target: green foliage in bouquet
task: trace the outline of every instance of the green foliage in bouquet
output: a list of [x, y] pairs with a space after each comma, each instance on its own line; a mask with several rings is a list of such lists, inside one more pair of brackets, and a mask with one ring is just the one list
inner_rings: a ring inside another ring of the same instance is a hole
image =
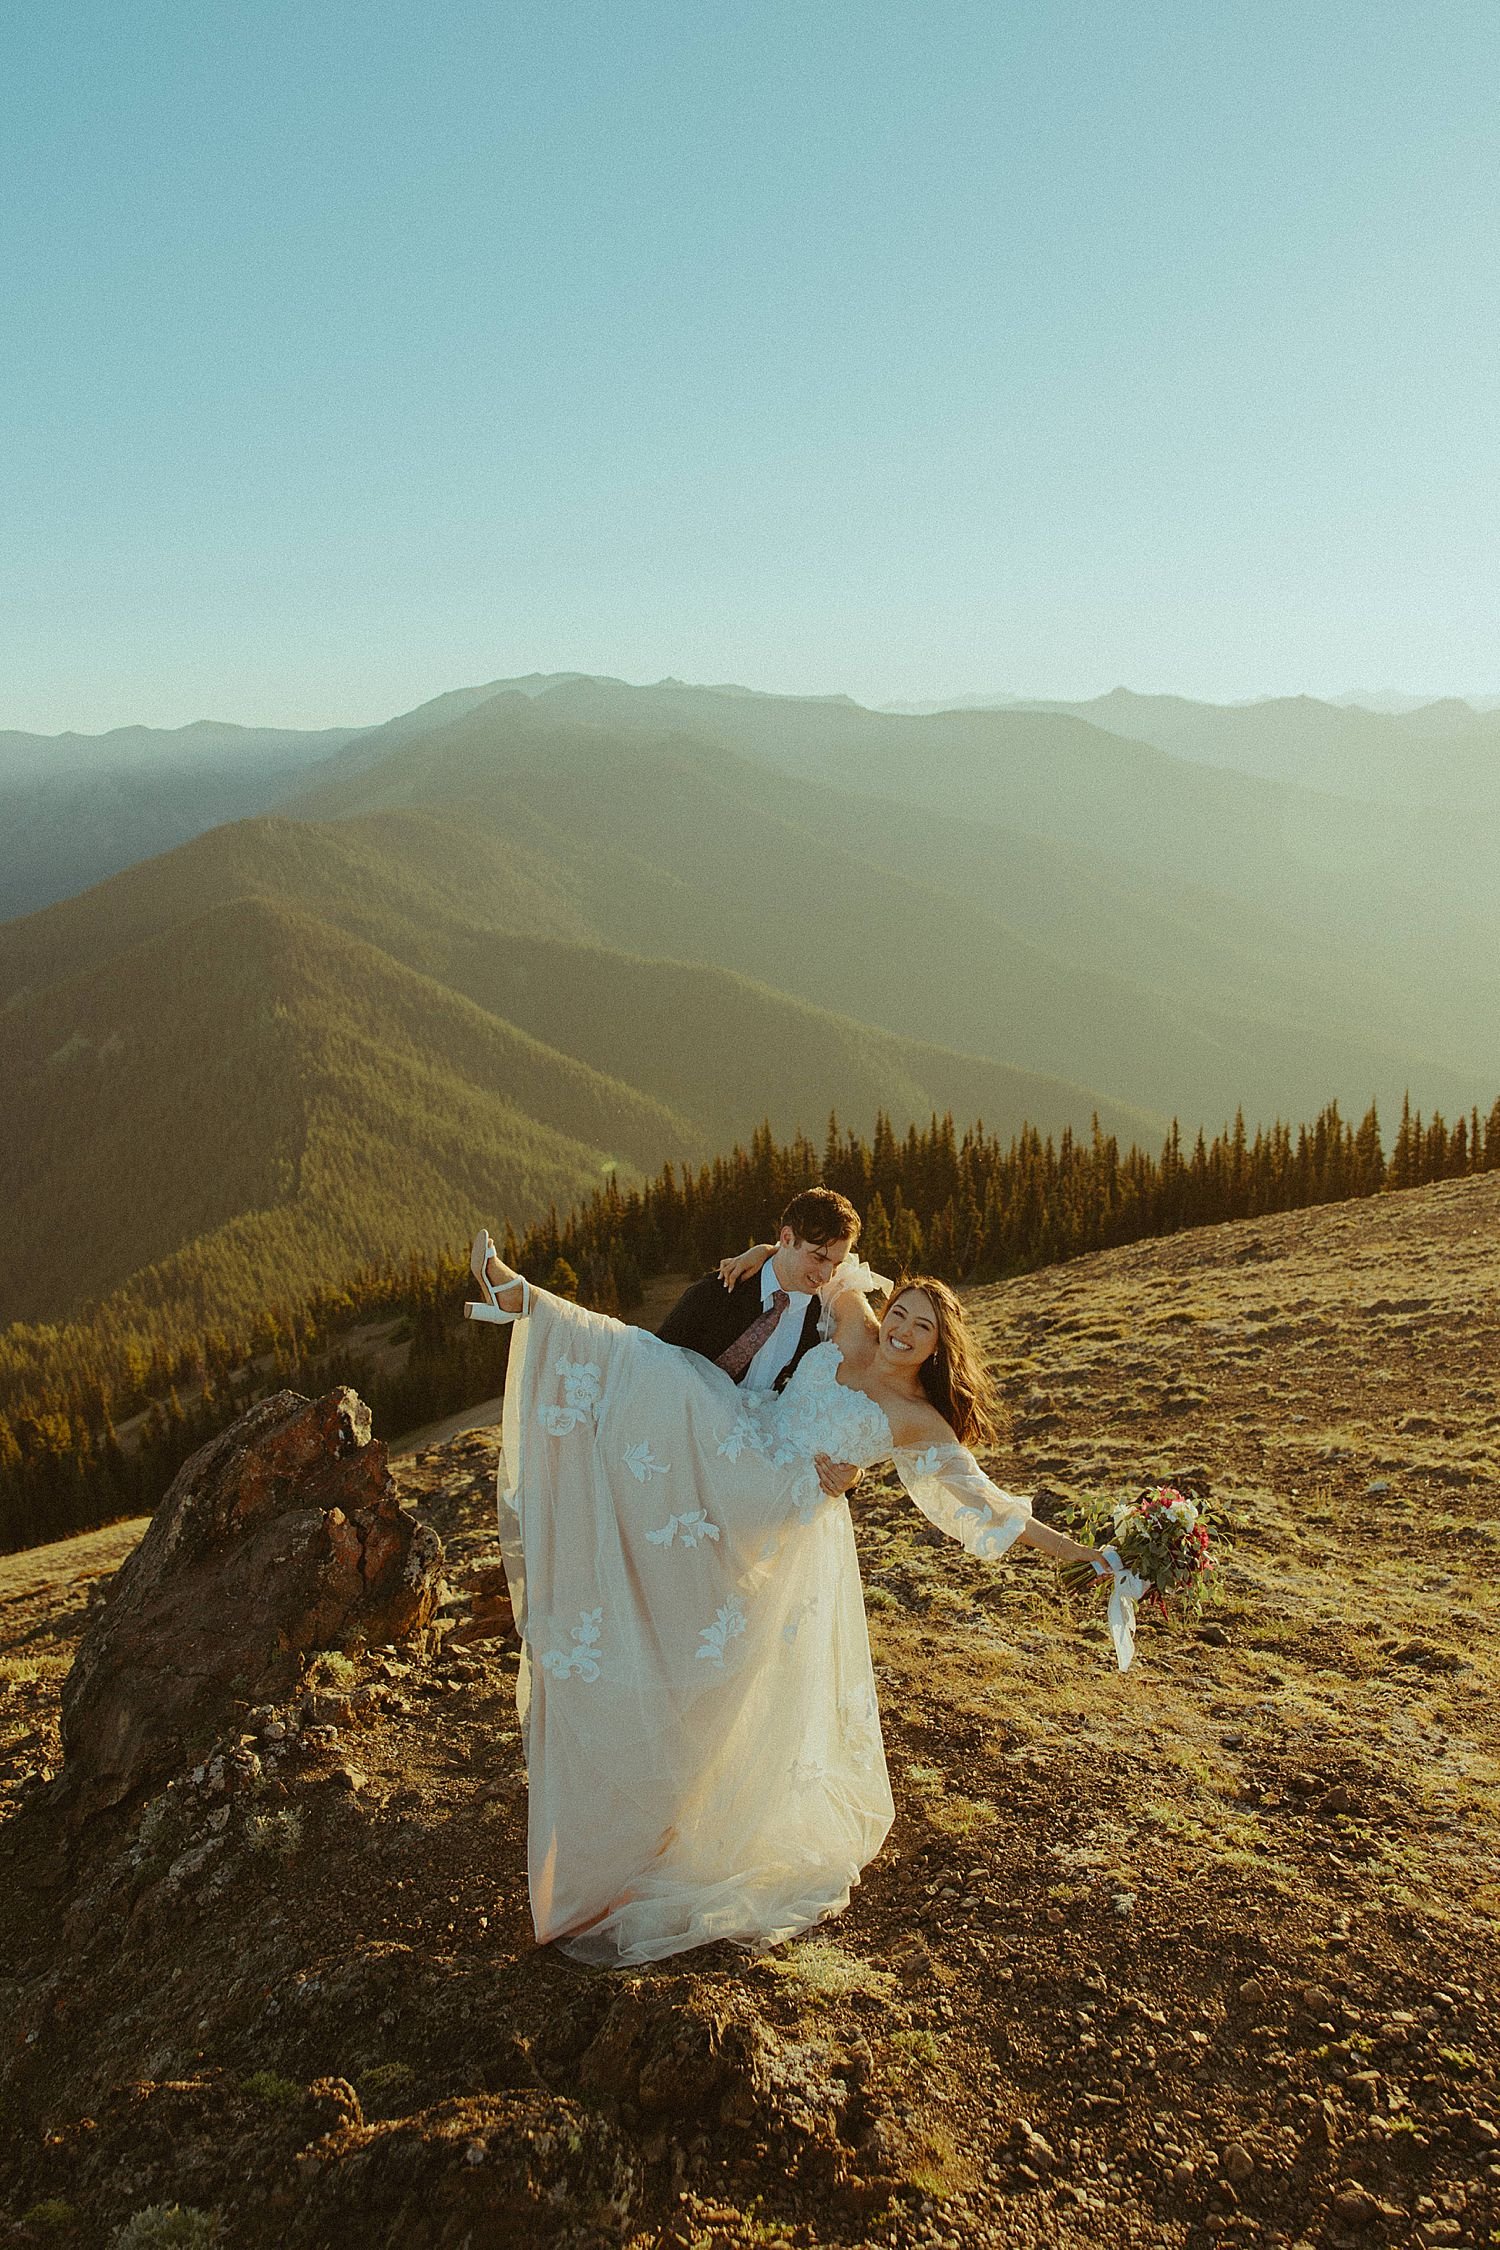
[[[1073, 1535], [1096, 1547], [1112, 1546], [1126, 1570], [1145, 1583], [1142, 1602], [1168, 1621], [1194, 1620], [1215, 1590], [1226, 1541], [1216, 1526], [1211, 1540], [1208, 1522], [1210, 1489], [1206, 1478], [1195, 1474], [1144, 1487], [1132, 1498], [1085, 1497], [1065, 1511]], [[1109, 1584], [1086, 1562], [1066, 1565], [1059, 1575], [1072, 1592]]]

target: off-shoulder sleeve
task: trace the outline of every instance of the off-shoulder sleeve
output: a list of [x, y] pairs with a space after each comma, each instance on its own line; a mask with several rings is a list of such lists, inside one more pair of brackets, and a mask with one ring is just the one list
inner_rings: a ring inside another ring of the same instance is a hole
[[920, 1449], [895, 1449], [893, 1461], [904, 1488], [920, 1510], [947, 1535], [981, 1559], [996, 1560], [1005, 1554], [1032, 1515], [1028, 1501], [993, 1484], [967, 1449], [954, 1443], [933, 1445]]
[[820, 1291], [819, 1335], [821, 1340], [830, 1339], [834, 1330], [836, 1309], [840, 1301], [852, 1292], [864, 1295], [889, 1293], [893, 1286], [891, 1279], [878, 1273], [857, 1257], [851, 1254], [846, 1256]]

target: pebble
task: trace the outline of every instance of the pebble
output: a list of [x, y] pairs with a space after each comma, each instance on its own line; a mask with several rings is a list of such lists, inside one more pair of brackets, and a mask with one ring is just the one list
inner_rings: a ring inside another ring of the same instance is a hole
[[1242, 2143], [1234, 2142], [1225, 2147], [1221, 2161], [1221, 2167], [1226, 2177], [1234, 2184], [1241, 2185], [1250, 2178], [1255, 2168], [1254, 2159]]

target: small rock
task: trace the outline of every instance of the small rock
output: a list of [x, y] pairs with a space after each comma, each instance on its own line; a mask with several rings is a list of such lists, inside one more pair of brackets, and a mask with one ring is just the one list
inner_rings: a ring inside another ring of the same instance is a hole
[[1389, 1493], [1392, 1488], [1390, 1479], [1379, 1478], [1369, 1481], [1364, 1488], [1366, 1496], [1379, 1496]]
[[465, 2164], [472, 2167], [484, 2164], [487, 2156], [487, 2150], [484, 2142], [476, 2140], [470, 2142], [466, 2147], [464, 2157]]
[[358, 1794], [366, 1785], [366, 1775], [345, 1764], [334, 1769], [329, 1777], [332, 1785], [352, 1794]]
[[166, 1880], [169, 1887], [176, 1887], [197, 1877], [224, 1846], [225, 1839], [221, 1836], [211, 1836], [204, 1841], [187, 1849], [172, 1862], [168, 1870]]
[[1226, 2178], [1236, 2185], [1242, 2185], [1251, 2177], [1255, 2168], [1254, 2159], [1242, 2143], [1234, 2142], [1225, 2147], [1221, 2160], [1221, 2168]]
[[1367, 2224], [1380, 2215], [1380, 2206], [1374, 2197], [1358, 2183], [1350, 2182], [1345, 2184], [1333, 2198], [1333, 2210], [1345, 2223], [1357, 2225]]
[[1239, 1985], [1239, 1997], [1250, 2007], [1254, 2009], [1264, 2008], [1270, 1997], [1269, 1989], [1259, 1977], [1251, 1976]]

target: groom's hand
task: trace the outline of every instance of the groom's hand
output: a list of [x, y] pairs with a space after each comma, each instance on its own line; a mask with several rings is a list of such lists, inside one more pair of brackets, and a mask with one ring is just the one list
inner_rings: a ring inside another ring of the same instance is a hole
[[833, 1460], [825, 1454], [814, 1454], [814, 1464], [822, 1490], [831, 1497], [844, 1496], [859, 1480], [862, 1471], [853, 1464]]

